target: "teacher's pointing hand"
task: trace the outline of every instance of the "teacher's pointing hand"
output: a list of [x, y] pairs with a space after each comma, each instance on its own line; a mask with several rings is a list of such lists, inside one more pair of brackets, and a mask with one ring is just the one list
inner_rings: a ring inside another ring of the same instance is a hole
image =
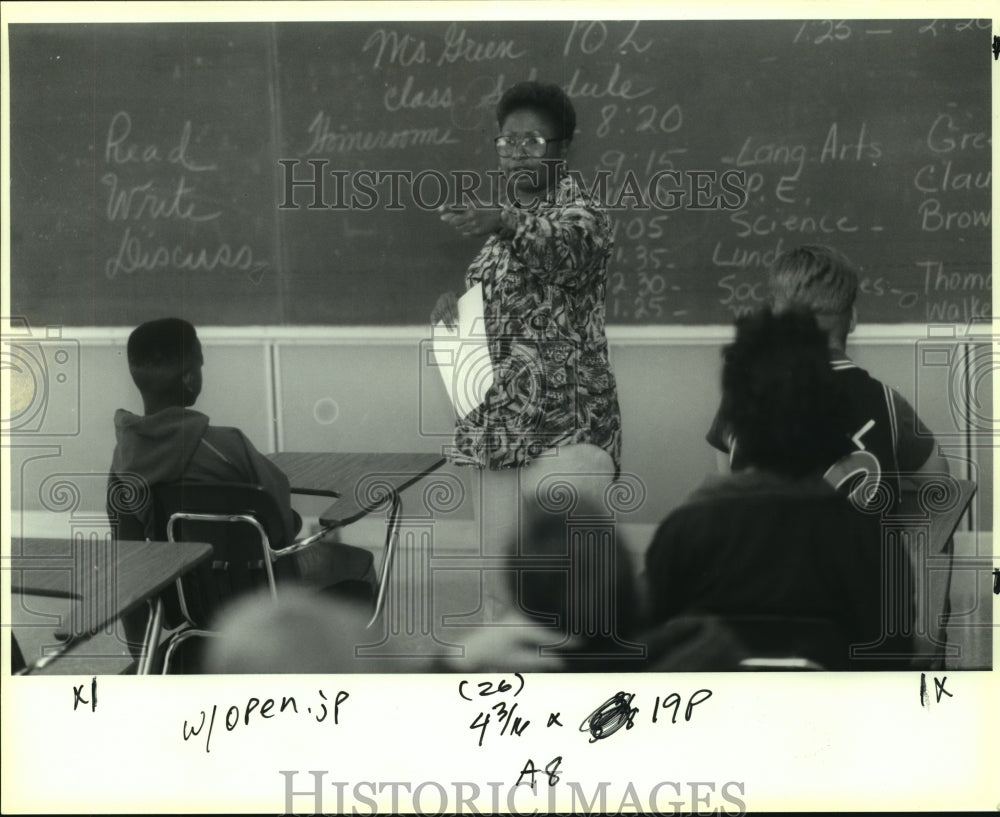
[[491, 207], [475, 205], [471, 205], [467, 207], [441, 207], [441, 220], [453, 227], [464, 236], [482, 236], [498, 231], [502, 226], [502, 209], [498, 207]]

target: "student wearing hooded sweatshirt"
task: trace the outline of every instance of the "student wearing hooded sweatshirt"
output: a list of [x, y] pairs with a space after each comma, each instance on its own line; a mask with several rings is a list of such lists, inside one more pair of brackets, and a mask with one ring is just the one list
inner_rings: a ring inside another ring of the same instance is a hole
[[[143, 400], [144, 416], [122, 409], [117, 410], [114, 418], [117, 444], [113, 455], [109, 481], [109, 517], [112, 511], [110, 489], [117, 481], [138, 479], [148, 487], [183, 480], [193, 482], [239, 482], [259, 485], [276, 498], [285, 526], [284, 541], [290, 544], [302, 523], [291, 507], [289, 483], [285, 474], [259, 452], [238, 428], [210, 425], [209, 417], [191, 408], [201, 392], [203, 356], [194, 326], [176, 317], [145, 322], [131, 333], [126, 347], [130, 372]], [[153, 537], [152, 503], [146, 502], [135, 511], [146, 537]]]
[[[194, 327], [182, 319], [166, 318], [142, 324], [131, 333], [127, 346], [128, 369], [143, 399], [143, 416], [119, 408], [114, 417], [117, 444], [113, 454], [108, 483], [107, 512], [117, 538], [156, 538], [150, 489], [159, 484], [176, 482], [203, 483], [235, 482], [259, 485], [276, 499], [284, 522], [283, 544], [291, 544], [301, 525], [301, 518], [291, 507], [291, 489], [286, 475], [258, 451], [238, 428], [211, 425], [208, 417], [192, 408], [202, 388], [203, 354]], [[319, 542], [281, 562], [287, 568], [279, 575], [353, 599], [366, 598], [376, 584], [372, 554], [359, 548], [340, 547], [331, 542]], [[126, 640], [134, 645], [144, 625], [144, 615], [124, 621]], [[133, 500], [124, 514], [121, 509], [122, 496]]]

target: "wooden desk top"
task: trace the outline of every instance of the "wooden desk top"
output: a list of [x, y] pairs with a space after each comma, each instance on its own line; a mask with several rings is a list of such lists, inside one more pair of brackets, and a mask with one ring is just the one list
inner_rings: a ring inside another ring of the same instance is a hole
[[439, 454], [425, 453], [324, 453], [280, 452], [269, 455], [269, 459], [285, 472], [295, 493], [330, 496], [338, 499], [320, 515], [320, 523], [326, 526], [347, 525], [377, 509], [387, 501], [387, 490], [403, 491], [444, 464], [446, 459]]
[[59, 596], [70, 598], [76, 633], [95, 632], [113, 620], [129, 612], [164, 589], [187, 571], [210, 556], [212, 549], [209, 544], [185, 542], [174, 543], [138, 541], [80, 542], [58, 539], [25, 538], [11, 541], [11, 580], [12, 594]]

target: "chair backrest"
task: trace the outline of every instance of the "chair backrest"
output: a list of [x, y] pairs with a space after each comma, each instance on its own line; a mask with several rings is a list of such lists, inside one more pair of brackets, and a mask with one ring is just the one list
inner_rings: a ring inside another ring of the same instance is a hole
[[152, 491], [156, 533], [169, 541], [208, 541], [213, 547], [213, 558], [188, 574], [179, 582], [181, 613], [194, 626], [205, 627], [224, 603], [236, 596], [268, 586], [274, 592], [274, 571], [293, 569], [289, 559], [273, 566], [272, 551], [284, 547], [284, 524], [275, 498], [257, 485], [237, 483], [209, 483], [182, 482], [155, 486]]
[[915, 490], [904, 490], [896, 513], [903, 522], [910, 522], [910, 528], [898, 532], [911, 560], [915, 585], [914, 668], [940, 669], [948, 655], [956, 656], [955, 647], [947, 645], [946, 623], [950, 612], [950, 599], [954, 549], [953, 537], [977, 490], [977, 485], [970, 481], [941, 476]]
[[[881, 514], [883, 538], [902, 545], [910, 561], [914, 585], [912, 594], [907, 594], [906, 599], [912, 602], [913, 611], [898, 609], [897, 615], [904, 616], [912, 612], [913, 620], [900, 619], [897, 623], [903, 633], [912, 636], [912, 665], [916, 668], [941, 668], [947, 652], [945, 621], [950, 611], [950, 592], [953, 549], [952, 538], [968, 508], [977, 488], [975, 483], [942, 474], [897, 473], [880, 474], [877, 463], [868, 453], [859, 450], [826, 471], [825, 479], [857, 506]], [[886, 493], [898, 482], [902, 486], [897, 496]]]
[[109, 477], [106, 499], [106, 511], [112, 533], [116, 539], [141, 541], [148, 537], [143, 515], [149, 511], [150, 497], [147, 483], [139, 476], [131, 473], [122, 475], [111, 473]]

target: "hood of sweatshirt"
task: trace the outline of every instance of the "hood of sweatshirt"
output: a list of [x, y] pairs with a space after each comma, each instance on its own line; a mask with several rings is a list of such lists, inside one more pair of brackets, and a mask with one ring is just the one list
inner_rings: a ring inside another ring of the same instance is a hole
[[171, 407], [151, 415], [140, 416], [123, 409], [117, 410], [114, 419], [117, 441], [110, 472], [115, 474], [134, 473], [144, 478], [149, 485], [176, 481], [180, 479], [199, 444], [209, 424], [209, 418], [200, 412], [180, 407]]

